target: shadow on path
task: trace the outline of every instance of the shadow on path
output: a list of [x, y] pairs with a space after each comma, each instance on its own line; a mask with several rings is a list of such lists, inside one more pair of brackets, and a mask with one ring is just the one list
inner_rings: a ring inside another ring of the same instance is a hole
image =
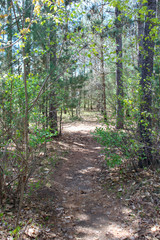
[[129, 208], [124, 206], [114, 193], [106, 191], [101, 185], [99, 181], [101, 174], [101, 166], [104, 161], [100, 146], [96, 142], [90, 132], [96, 128], [95, 123], [91, 122], [84, 122], [86, 123], [70, 124], [66, 124], [64, 127], [64, 134], [58, 141], [59, 146], [63, 149], [68, 152], [64, 158], [62, 163], [56, 170], [56, 172], [53, 177], [56, 185], [60, 186], [59, 193], [62, 197], [62, 202], [59, 203], [60, 206], [57, 210], [57, 215], [61, 217], [63, 224], [62, 231], [64, 235], [63, 238], [65, 240], [69, 239], [96, 240], [121, 240], [138, 239], [136, 236], [136, 230], [138, 227], [138, 219], [133, 218], [132, 212]]

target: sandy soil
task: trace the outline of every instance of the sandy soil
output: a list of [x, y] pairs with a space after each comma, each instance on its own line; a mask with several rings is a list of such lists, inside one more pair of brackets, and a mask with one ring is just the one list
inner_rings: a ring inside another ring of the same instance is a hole
[[101, 183], [101, 169], [104, 163], [104, 157], [101, 152], [101, 148], [94, 139], [90, 132], [94, 132], [95, 127], [99, 125], [94, 121], [89, 121], [65, 124], [63, 127], [63, 135], [58, 143], [60, 147], [67, 151], [67, 153], [63, 160], [56, 170], [54, 176], [54, 185], [57, 190], [58, 200], [58, 205], [56, 209], [57, 215], [56, 228], [59, 236], [55, 235], [56, 240], [62, 239], [66, 240], [70, 239], [77, 240], [79, 239], [84, 240], [131, 240], [137, 239], [138, 219], [132, 215], [132, 211], [122, 202], [120, 198], [118, 199], [116, 194], [111, 191], [106, 190]]

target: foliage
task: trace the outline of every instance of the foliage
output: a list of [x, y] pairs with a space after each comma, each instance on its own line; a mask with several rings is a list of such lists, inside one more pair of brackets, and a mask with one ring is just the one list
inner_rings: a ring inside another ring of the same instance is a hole
[[109, 167], [114, 167], [115, 165], [119, 165], [124, 161], [130, 159], [134, 156], [133, 151], [134, 153], [137, 151], [138, 147], [136, 144], [135, 140], [128, 136], [127, 132], [121, 130], [117, 130], [113, 129], [113, 130], [108, 127], [109, 128], [103, 129], [105, 128], [96, 128], [94, 135], [98, 142], [103, 146], [104, 146], [104, 150], [106, 162]]
[[[64, 1], [36, 0], [13, 1], [7, 0], [2, 3], [0, 17], [0, 61], [1, 65], [0, 74], [0, 133], [1, 137], [0, 142], [1, 151], [0, 155], [1, 185], [0, 194], [9, 196], [19, 203], [19, 199], [23, 202], [22, 196], [26, 188], [28, 179], [34, 172], [37, 162], [41, 160], [40, 156], [46, 156], [47, 152], [46, 144], [56, 135], [60, 134], [63, 117], [63, 112], [69, 114], [71, 120], [81, 120], [81, 108], [90, 110], [97, 110], [108, 117], [108, 125], [111, 119], [117, 117], [117, 100], [121, 101], [124, 114], [124, 130], [116, 131], [114, 119], [112, 127], [96, 129], [95, 135], [99, 142], [104, 146], [107, 164], [112, 167], [130, 159], [135, 162], [141, 146], [143, 154], [149, 147], [154, 159], [159, 159], [159, 141], [160, 111], [159, 107], [160, 101], [159, 60], [159, 21], [154, 12], [149, 10], [147, 5], [149, 1], [117, 0], [88, 1], [68, 0]], [[116, 87], [116, 63], [119, 56], [116, 53], [116, 34], [122, 34], [123, 48], [120, 52], [121, 56], [120, 63], [123, 63], [123, 71], [118, 74], [122, 76], [124, 96], [122, 100], [118, 95]], [[146, 109], [149, 102], [143, 100], [146, 87], [138, 87], [142, 82], [141, 70], [144, 65], [151, 76], [144, 79], [144, 84], [149, 79], [151, 94], [150, 109]], [[148, 71], [148, 64], [139, 64], [140, 54], [144, 61], [149, 56], [143, 46], [154, 54], [154, 68]], [[147, 143], [139, 140], [140, 133], [139, 126], [148, 130], [148, 136], [152, 142], [148, 148]], [[143, 38], [139, 31], [139, 22], [143, 25], [143, 31], [149, 22], [148, 35]], [[153, 41], [155, 46], [155, 52], [149, 45], [148, 40]], [[115, 17], [115, 8], [120, 11], [119, 16]], [[115, 28], [118, 21], [120, 28]], [[141, 105], [145, 105], [143, 111]], [[151, 123], [149, 127], [149, 118]], [[148, 18], [151, 13], [152, 17]]]

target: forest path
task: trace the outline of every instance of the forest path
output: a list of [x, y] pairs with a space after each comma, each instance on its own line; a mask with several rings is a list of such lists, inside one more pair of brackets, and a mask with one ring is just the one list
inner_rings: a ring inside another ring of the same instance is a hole
[[70, 239], [77, 240], [79, 239], [84, 240], [112, 240], [137, 239], [133, 237], [137, 222], [131, 220], [130, 210], [124, 206], [115, 193], [104, 188], [100, 182], [101, 178], [101, 169], [103, 162], [103, 156], [101, 153], [101, 148], [94, 139], [90, 132], [93, 132], [96, 127], [100, 125], [94, 120], [89, 121], [64, 124], [62, 137], [58, 141], [59, 146], [65, 151], [67, 151], [61, 162], [56, 169], [53, 177], [55, 187], [58, 191], [58, 205], [56, 209], [57, 214], [56, 227], [58, 232], [54, 239], [59, 240], [61, 239], [66, 240]]

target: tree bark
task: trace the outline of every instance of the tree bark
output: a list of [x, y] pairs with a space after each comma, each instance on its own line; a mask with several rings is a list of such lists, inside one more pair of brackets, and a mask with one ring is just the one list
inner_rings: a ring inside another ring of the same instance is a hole
[[[31, 37], [29, 34], [27, 37], [27, 40], [25, 44], [25, 48], [26, 64], [26, 77], [27, 75], [27, 78], [30, 73], [31, 60], [30, 62], [31, 55]], [[25, 3], [25, 9], [27, 9], [26, 13], [25, 14], [25, 18], [30, 18], [30, 19], [32, 18], [33, 8], [32, 1], [30, 0], [26, 0]], [[27, 28], [28, 24], [28, 22], [26, 25]]]
[[[138, 16], [138, 68], [141, 75], [142, 71], [143, 57], [142, 51], [143, 49], [143, 43], [144, 27], [144, 21], [141, 20], [140, 16]], [[142, 3], [139, 3], [139, 8], [143, 7], [142, 6]]]
[[[29, 148], [28, 135], [29, 131], [28, 126], [29, 126], [28, 113], [28, 94], [27, 79], [27, 75], [25, 57], [25, 48], [23, 48], [23, 69], [23, 77], [25, 93], [25, 106], [24, 123], [24, 157], [21, 168], [22, 171], [21, 176], [19, 180], [20, 186], [20, 194], [19, 207], [17, 217], [16, 226], [18, 226], [21, 209], [23, 204], [24, 192], [25, 187], [27, 179], [28, 170], [29, 160]], [[24, 43], [24, 38], [23, 41]]]
[[104, 59], [104, 51], [103, 42], [103, 38], [101, 35], [101, 70], [102, 86], [102, 95], [103, 109], [103, 113], [104, 121], [107, 121], [107, 117], [106, 104], [106, 89], [105, 78], [105, 74]]
[[[10, 100], [10, 105], [8, 111], [8, 115], [7, 119], [8, 125], [8, 135], [7, 137], [8, 139], [12, 137], [12, 129], [11, 131], [12, 126], [13, 112], [12, 105], [12, 101], [13, 95], [12, 97], [13, 91], [13, 82], [11, 77], [11, 79], [10, 97], [9, 102]], [[12, 43], [12, 34], [13, 36], [12, 27], [12, 13], [11, 8], [12, 4], [11, 0], [7, 0], [7, 10], [9, 14], [8, 13], [7, 30], [8, 41], [11, 45]], [[9, 47], [7, 50], [7, 56], [8, 70], [11, 75], [13, 73], [12, 58], [12, 47]]]
[[54, 83], [56, 72], [56, 32], [54, 24], [50, 23], [51, 24], [50, 27], [50, 72], [52, 72], [50, 82], [51, 80], [52, 85], [52, 89], [50, 93], [49, 100], [49, 124], [51, 132], [51, 133], [56, 134], [57, 134], [58, 130], [57, 112], [56, 95], [54, 87]]
[[117, 66], [116, 73], [117, 91], [117, 111], [116, 128], [119, 129], [123, 129], [124, 127], [124, 108], [123, 99], [124, 95], [123, 86], [123, 72], [122, 55], [122, 25], [120, 20], [118, 19], [121, 14], [121, 11], [116, 6], [115, 11], [116, 20], [115, 24], [117, 33], [116, 34], [116, 53], [117, 57], [116, 68]]
[[[104, 45], [103, 34], [103, 30], [100, 37], [101, 43], [101, 49], [100, 47], [101, 55], [101, 70], [102, 86], [102, 95], [103, 111], [103, 115], [104, 121], [107, 121], [107, 117], [106, 102], [106, 90], [105, 75], [105, 66], [104, 62], [105, 64], [104, 59]], [[104, 17], [104, 0], [102, 0], [101, 4], [102, 2], [101, 16], [101, 20], [103, 23]]]
[[140, 150], [139, 165], [141, 167], [148, 166], [153, 162], [152, 153], [152, 135], [151, 131], [152, 127], [152, 87], [151, 78], [153, 73], [153, 69], [154, 47], [154, 42], [153, 35], [151, 38], [150, 33], [154, 26], [152, 20], [155, 16], [156, 12], [156, 0], [148, 0], [147, 7], [148, 7], [148, 11], [146, 17], [144, 33], [143, 42], [143, 52], [142, 67], [140, 83], [140, 95], [141, 99], [140, 104], [140, 116], [139, 127], [140, 139], [142, 146]]
[[[13, 35], [12, 30], [12, 14], [11, 10], [8, 9], [10, 9], [12, 5], [12, 1], [11, 0], [7, 0], [7, 10], [9, 13], [8, 17], [7, 28], [8, 41], [11, 45], [12, 43], [12, 33]], [[11, 74], [13, 70], [12, 65], [12, 47], [9, 47], [7, 50], [7, 54], [8, 68], [10, 72]]]

